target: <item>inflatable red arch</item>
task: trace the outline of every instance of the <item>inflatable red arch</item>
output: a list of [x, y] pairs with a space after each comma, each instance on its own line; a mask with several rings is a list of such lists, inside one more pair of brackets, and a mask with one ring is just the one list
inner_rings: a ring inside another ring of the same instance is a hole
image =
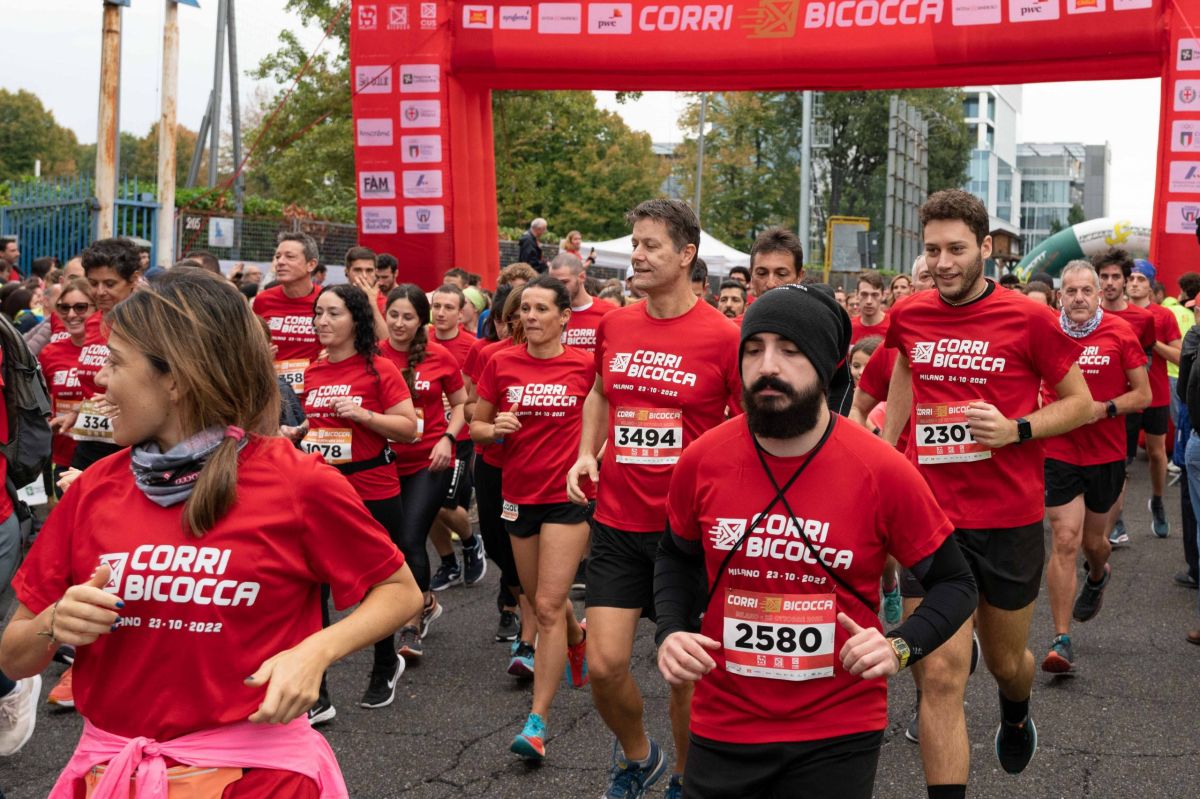
[[1190, 21], [1200, 24], [1200, 0], [776, 0], [577, 2], [418, 0], [354, 0], [351, 14], [351, 68], [361, 244], [397, 255], [400, 278], [431, 288], [452, 265], [471, 269], [493, 284], [499, 267], [491, 106], [492, 89], [723, 90], [871, 89], [1161, 77], [1161, 105], [1151, 257], [1168, 287], [1180, 273], [1197, 267], [1196, 225], [1200, 212], [1200, 38]]

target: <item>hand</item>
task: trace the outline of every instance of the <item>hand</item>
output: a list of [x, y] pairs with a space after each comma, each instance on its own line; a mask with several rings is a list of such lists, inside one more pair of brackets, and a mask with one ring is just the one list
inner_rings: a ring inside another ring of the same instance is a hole
[[877, 628], [862, 628], [844, 613], [838, 612], [837, 617], [838, 623], [851, 635], [840, 651], [839, 656], [846, 671], [853, 675], [860, 676], [864, 679], [873, 679], [897, 674], [899, 670], [899, 661], [889, 642]]
[[115, 418], [118, 414], [117, 406], [108, 401], [105, 395], [101, 394], [97, 394], [91, 398], [94, 404], [95, 412], [110, 418]]
[[429, 470], [432, 472], [439, 472], [445, 470], [451, 466], [453, 462], [453, 453], [451, 443], [448, 438], [442, 436], [434, 447], [430, 457], [430, 463]]
[[509, 411], [498, 413], [494, 421], [494, 438], [506, 437], [521, 430], [521, 424], [516, 414], [518, 404], [514, 403]]
[[672, 685], [681, 685], [687, 682], [696, 682], [716, 667], [716, 663], [706, 650], [716, 650], [722, 648], [720, 643], [699, 633], [675, 632], [668, 636], [659, 648], [658, 655], [658, 665], [661, 675]]
[[581, 477], [587, 477], [595, 485], [599, 482], [598, 464], [596, 458], [591, 455], [581, 455], [569, 471], [567, 477], [567, 494], [570, 501], [576, 504], [587, 506], [589, 500], [580, 487]]
[[70, 468], [61, 474], [57, 482], [57, 486], [61, 491], [65, 492], [82, 473], [80, 469]]
[[965, 414], [972, 437], [979, 443], [991, 449], [998, 449], [1009, 444], [1015, 443], [1018, 439], [1016, 422], [1005, 417], [995, 406], [985, 402], [971, 402]]
[[78, 417], [78, 412], [68, 412], [54, 417], [49, 422], [52, 433], [59, 434], [65, 434], [74, 427]]
[[264, 661], [253, 675], [245, 680], [246, 685], [252, 687], [266, 686], [266, 694], [260, 706], [247, 720], [256, 723], [288, 723], [306, 712], [317, 701], [321, 678], [329, 664], [328, 659], [320, 656], [306, 641], [297, 646], [279, 653]]
[[356, 274], [349, 279], [351, 284], [363, 290], [374, 303], [379, 292], [379, 290], [376, 283], [364, 275]]
[[299, 426], [287, 426], [285, 425], [280, 427], [280, 435], [290, 440], [294, 443], [298, 443], [306, 436], [309, 429], [307, 421]]
[[367, 422], [372, 416], [371, 412], [349, 398], [339, 398], [333, 402], [333, 409], [336, 415], [340, 417], [354, 422], [363, 423]]
[[68, 588], [58, 603], [57, 608], [53, 613], [53, 627], [51, 631], [56, 641], [77, 646], [87, 645], [95, 641], [102, 635], [111, 633], [120, 617], [117, 610], [124, 607], [120, 597], [102, 590], [112, 574], [109, 566], [101, 564], [88, 581]]

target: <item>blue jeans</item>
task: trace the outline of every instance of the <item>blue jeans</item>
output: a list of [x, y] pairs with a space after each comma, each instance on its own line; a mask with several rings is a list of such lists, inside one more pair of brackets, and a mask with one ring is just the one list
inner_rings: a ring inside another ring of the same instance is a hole
[[[1187, 476], [1189, 494], [1193, 504], [1193, 508], [1200, 508], [1200, 435], [1192, 435], [1188, 441], [1186, 452]], [[1200, 523], [1192, 533], [1197, 539], [1198, 546], [1200, 546]]]

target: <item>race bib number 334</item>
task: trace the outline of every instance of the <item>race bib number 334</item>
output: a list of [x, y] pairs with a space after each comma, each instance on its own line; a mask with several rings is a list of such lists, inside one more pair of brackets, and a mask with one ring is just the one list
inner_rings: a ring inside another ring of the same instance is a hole
[[677, 462], [682, 452], [683, 438], [682, 411], [678, 409], [663, 409], [619, 407], [616, 412], [611, 445], [615, 447], [615, 458], [618, 463], [650, 465], [669, 465]]
[[730, 588], [725, 591], [723, 638], [726, 672], [746, 677], [801, 681], [834, 676], [834, 637], [836, 621], [836, 607], [834, 594], [790, 594], [753, 592]]
[[915, 427], [918, 464], [936, 464], [970, 462], [988, 459], [992, 456], [991, 450], [974, 439], [968, 426], [965, 413], [973, 399], [952, 403], [918, 403], [916, 410], [916, 423]]

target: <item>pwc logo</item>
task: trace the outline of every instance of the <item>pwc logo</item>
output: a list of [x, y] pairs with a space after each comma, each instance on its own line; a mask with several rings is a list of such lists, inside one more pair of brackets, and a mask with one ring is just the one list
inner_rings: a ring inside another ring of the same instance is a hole
[[631, 3], [601, 3], [588, 5], [588, 34], [632, 34], [633, 8]]

